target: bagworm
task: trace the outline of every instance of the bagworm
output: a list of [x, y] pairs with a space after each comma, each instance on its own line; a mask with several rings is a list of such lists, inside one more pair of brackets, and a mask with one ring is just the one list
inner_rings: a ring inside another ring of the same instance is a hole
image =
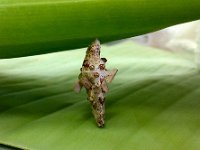
[[106, 65], [107, 59], [105, 58], [101, 58], [100, 55], [100, 50], [101, 46], [100, 45], [100, 41], [96, 39], [95, 41], [91, 43], [86, 52], [86, 55], [83, 62], [82, 66], [80, 70], [81, 72], [78, 77], [79, 80], [75, 86], [75, 91], [79, 93], [82, 87], [84, 87], [85, 88], [87, 93], [88, 99], [91, 105], [93, 114], [98, 127], [103, 127], [105, 123], [105, 95], [108, 91], [108, 88], [107, 83], [111, 83], [116, 74], [118, 70], [114, 69], [110, 71], [106, 69]]

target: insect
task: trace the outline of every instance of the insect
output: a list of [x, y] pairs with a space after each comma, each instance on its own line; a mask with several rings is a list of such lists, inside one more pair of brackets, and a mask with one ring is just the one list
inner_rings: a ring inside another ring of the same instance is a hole
[[97, 38], [95, 41], [91, 43], [86, 52], [86, 56], [85, 57], [82, 66], [80, 70], [81, 72], [78, 77], [79, 80], [75, 86], [75, 90], [78, 94], [83, 86], [85, 88], [87, 93], [88, 99], [91, 105], [93, 114], [95, 119], [98, 126], [99, 127], [103, 127], [105, 123], [105, 95], [108, 91], [108, 88], [107, 83], [111, 83], [116, 74], [118, 70], [114, 69], [110, 71], [106, 69], [106, 65], [107, 59], [105, 58], [101, 58], [100, 55], [100, 51], [101, 45], [100, 47], [100, 42]]

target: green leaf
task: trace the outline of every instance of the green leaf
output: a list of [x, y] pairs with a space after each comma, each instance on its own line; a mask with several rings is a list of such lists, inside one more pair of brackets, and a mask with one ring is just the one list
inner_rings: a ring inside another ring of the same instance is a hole
[[0, 150], [21, 150], [21, 149], [10, 146], [0, 144]]
[[109, 46], [102, 46], [102, 56], [108, 59], [108, 68], [118, 68], [119, 72], [110, 87], [110, 91], [107, 96], [106, 103], [106, 126], [102, 129], [97, 127], [92, 115], [89, 103], [86, 99], [86, 94], [84, 90], [79, 94], [73, 93], [73, 86], [77, 79], [77, 76], [85, 53], [85, 49], [38, 56], [5, 60], [0, 60], [0, 143], [33, 150], [62, 150], [66, 149], [79, 150], [100, 150], [105, 149], [114, 150], [118, 149], [125, 150], [135, 149], [136, 150], [143, 149], [156, 150], [154, 149], [171, 150], [175, 150], [179, 149], [184, 150], [197, 150], [200, 146], [200, 105], [199, 101], [200, 93], [200, 75], [195, 65], [192, 60], [192, 56], [188, 56], [188, 59], [170, 52], [139, 46], [129, 41], [120, 44]]
[[0, 0], [0, 58], [7, 58], [34, 55], [76, 48], [85, 47], [95, 38], [99, 38], [104, 43], [110, 41], [121, 39], [138, 35], [153, 31], [176, 24], [189, 21], [200, 19], [199, 7], [200, 9], [200, 0], [120, 0], [44, 0]]

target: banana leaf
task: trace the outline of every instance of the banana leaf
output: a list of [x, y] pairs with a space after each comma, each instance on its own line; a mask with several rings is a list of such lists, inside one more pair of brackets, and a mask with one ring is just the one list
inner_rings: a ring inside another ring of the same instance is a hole
[[200, 93], [200, 75], [195, 63], [193, 61], [193, 55], [188, 55], [187, 57], [166, 51], [140, 46], [129, 41], [118, 44], [102, 46], [102, 56], [108, 59], [107, 68], [118, 68], [119, 72], [110, 87], [110, 91], [106, 97], [106, 124], [105, 128], [99, 128], [97, 127], [92, 115], [89, 102], [87, 101], [86, 94], [84, 90], [79, 94], [73, 93], [73, 87], [79, 73], [79, 69], [86, 50], [82, 49], [38, 56], [1, 60], [0, 61], [0, 144], [9, 145], [17, 148], [35, 150], [63, 150], [67, 149], [78, 150], [100, 150], [104, 149], [115, 150], [128, 150], [132, 149], [137, 150], [144, 149], [153, 150], [157, 149], [168, 150], [175, 150], [179, 149], [184, 150], [197, 150], [200, 146], [200, 105], [199, 101]]
[[89, 43], [95, 38], [100, 38], [103, 43], [110, 41], [122, 39], [150, 32], [176, 24], [194, 20], [200, 19], [200, 15], [199, 11], [200, 5], [200, 0], [121, 0], [14, 0], [0, 0], [0, 58], [7, 58], [27, 56], [52, 52], [79, 48], [88, 46]]

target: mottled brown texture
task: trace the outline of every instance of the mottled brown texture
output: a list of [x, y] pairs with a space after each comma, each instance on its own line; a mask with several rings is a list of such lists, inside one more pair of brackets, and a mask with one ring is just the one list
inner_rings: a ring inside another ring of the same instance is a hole
[[88, 48], [86, 52], [86, 55], [82, 65], [82, 68], [80, 69], [81, 73], [79, 75], [79, 80], [77, 84], [75, 86], [75, 90], [76, 92], [80, 92], [81, 88], [84, 86], [87, 92], [89, 102], [90, 101], [92, 109], [93, 114], [97, 124], [99, 127], [103, 127], [105, 123], [104, 119], [105, 113], [105, 95], [108, 91], [107, 81], [109, 83], [111, 83], [117, 72], [117, 69], [110, 71], [107, 70], [105, 64], [108, 60], [105, 58], [100, 58], [100, 42], [96, 39]]

